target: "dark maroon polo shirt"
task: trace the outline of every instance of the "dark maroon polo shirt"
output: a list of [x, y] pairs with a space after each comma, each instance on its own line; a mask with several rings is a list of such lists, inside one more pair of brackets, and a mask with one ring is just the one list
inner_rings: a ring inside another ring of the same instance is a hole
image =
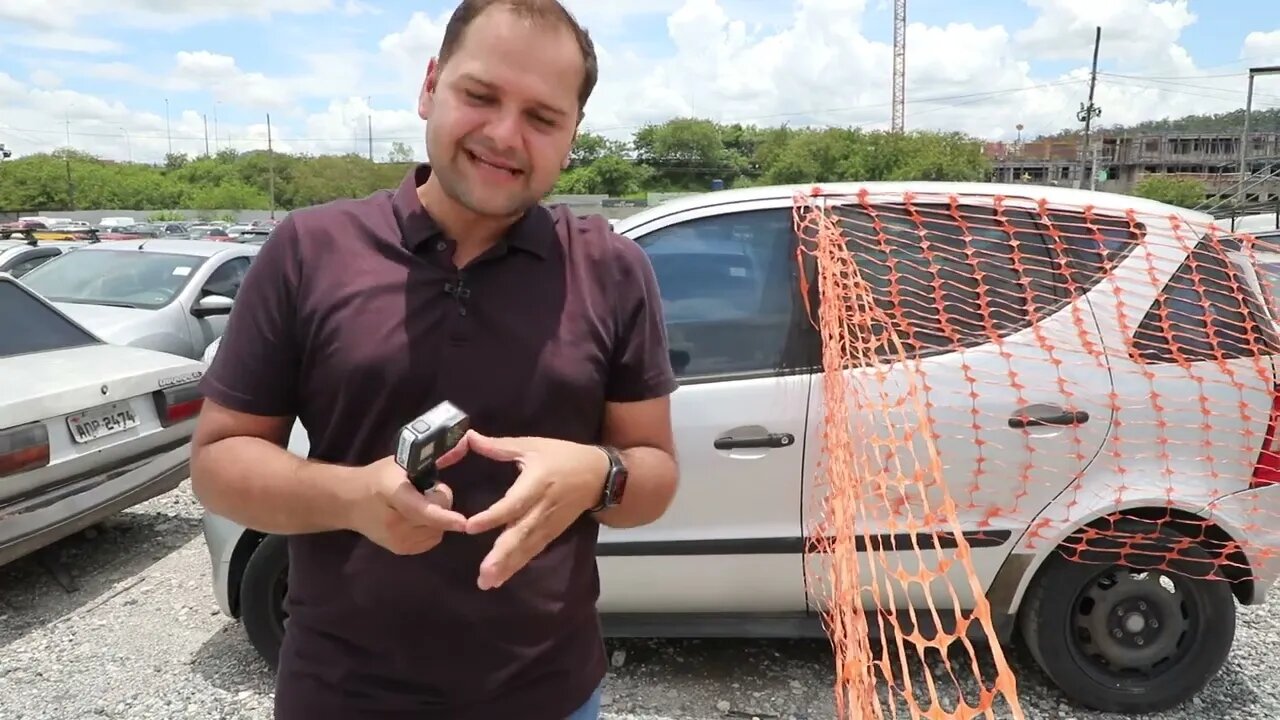
[[[669, 394], [675, 387], [655, 277], [646, 255], [636, 244], [612, 232], [603, 217], [577, 217], [564, 206], [536, 207], [515, 224], [502, 243], [461, 271], [452, 262], [453, 243], [425, 212], [414, 190], [431, 172], [426, 164], [411, 170], [398, 190], [294, 211], [277, 227], [245, 278], [221, 345], [202, 386], [208, 398], [233, 409], [258, 415], [297, 416], [309, 433], [313, 460], [362, 465], [392, 454], [398, 428], [443, 399], [470, 414], [475, 429], [494, 436], [531, 435], [598, 443], [605, 403], [643, 400]], [[450, 533], [435, 549], [417, 556], [399, 557], [348, 531], [291, 537], [287, 632], [281, 657], [276, 699], [279, 720], [384, 719], [561, 720], [587, 700], [607, 668], [597, 614], [596, 521], [585, 515], [499, 590], [477, 589], [478, 569], [499, 531], [476, 537]], [[516, 466], [472, 456], [442, 473], [462, 514], [473, 515], [501, 497], [516, 477]]]

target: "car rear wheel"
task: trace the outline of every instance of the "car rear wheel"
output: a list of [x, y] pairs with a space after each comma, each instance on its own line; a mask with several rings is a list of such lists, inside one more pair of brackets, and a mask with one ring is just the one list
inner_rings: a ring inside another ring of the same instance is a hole
[[274, 672], [277, 668], [280, 649], [283, 641], [287, 616], [284, 604], [288, 575], [288, 553], [287, 540], [284, 536], [268, 535], [255, 549], [248, 562], [241, 582], [240, 597], [241, 620], [251, 644]]
[[1236, 621], [1235, 601], [1228, 583], [1210, 571], [1213, 559], [1201, 548], [1168, 530], [1117, 523], [1117, 531], [1161, 535], [1158, 543], [1169, 548], [1164, 554], [1144, 552], [1144, 557], [1161, 557], [1152, 566], [1136, 568], [1110, 562], [1091, 562], [1087, 553], [1081, 560], [1052, 553], [1028, 590], [1020, 615], [1021, 637], [1032, 657], [1072, 702], [1092, 709], [1116, 713], [1151, 713], [1170, 709], [1193, 697], [1222, 669], [1233, 643]]

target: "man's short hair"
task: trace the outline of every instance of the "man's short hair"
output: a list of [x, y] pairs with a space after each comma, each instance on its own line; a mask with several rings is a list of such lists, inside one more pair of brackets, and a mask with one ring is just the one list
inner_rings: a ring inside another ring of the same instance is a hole
[[579, 46], [584, 60], [585, 73], [579, 90], [579, 102], [580, 112], [584, 110], [598, 80], [598, 63], [593, 42], [586, 30], [558, 0], [462, 0], [449, 19], [439, 53], [438, 60], [441, 65], [445, 64], [461, 42], [468, 26], [487, 10], [496, 7], [502, 7], [525, 19], [534, 22], [557, 24], [571, 31]]

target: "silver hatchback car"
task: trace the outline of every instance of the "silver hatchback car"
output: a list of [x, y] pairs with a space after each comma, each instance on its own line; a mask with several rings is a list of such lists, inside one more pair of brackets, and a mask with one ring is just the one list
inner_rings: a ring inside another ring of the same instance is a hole
[[[1186, 224], [1208, 224], [1210, 216], [1132, 197], [1030, 185], [907, 182], [826, 185], [818, 202], [851, 223], [878, 216], [883, 246], [846, 240], [859, 269], [886, 315], [923, 328], [908, 359], [826, 370], [817, 353], [824, 343], [810, 315], [817, 275], [795, 228], [796, 196], [810, 194], [811, 186], [761, 187], [708, 193], [669, 201], [617, 222], [615, 231], [637, 242], [650, 257], [660, 288], [673, 364], [681, 384], [671, 400], [682, 485], [666, 515], [647, 527], [623, 530], [602, 527], [598, 549], [602, 624], [610, 636], [822, 636], [835, 580], [830, 557], [805, 551], [832, 531], [821, 510], [832, 495], [821, 480], [832, 376], [868, 383], [879, 407], [916, 407], [904, 388], [926, 385], [931, 404], [899, 422], [851, 402], [848, 411], [865, 459], [895, 447], [900, 456], [927, 457], [920, 422], [938, 429], [939, 483], [956, 502], [954, 526], [919, 492], [850, 519], [861, 543], [847, 555], [894, 578], [866, 588], [870, 604], [914, 611], [915, 627], [952, 622], [986, 603], [1001, 642], [1019, 635], [1051, 680], [1079, 704], [1124, 713], [1170, 708], [1199, 691], [1221, 669], [1233, 642], [1237, 604], [1262, 603], [1280, 569], [1280, 457], [1271, 441], [1280, 416], [1273, 362], [1280, 334], [1248, 257], [1206, 242], [1183, 247], [1174, 239]], [[204, 523], [219, 606], [242, 621], [254, 646], [270, 663], [286, 630], [288, 552], [285, 540], [206, 513]], [[1201, 561], [1216, 557], [1213, 579], [1139, 568], [1116, 552], [1095, 563], [1066, 561], [1063, 550], [1109, 523], [1155, 534]], [[895, 297], [940, 286], [945, 278], [955, 287], [946, 311], [968, 317], [999, 297], [1020, 296], [990, 333], [974, 331], [963, 344], [935, 331], [943, 302], [928, 294], [925, 312]], [[1168, 361], [1232, 318], [1254, 322], [1266, 343], [1184, 366]], [[1195, 290], [1214, 272], [1247, 307], [1213, 306]], [[1164, 420], [1150, 401], [1157, 374], [1164, 415], [1187, 424], [1169, 429], [1167, 445], [1140, 433]], [[1165, 306], [1201, 320], [1199, 330], [1169, 335], [1160, 326]], [[1227, 389], [1212, 423], [1194, 424], [1211, 381]], [[1046, 227], [1090, 229], [1089, 242], [1059, 250]], [[952, 217], [952, 202], [965, 208], [973, 233], [917, 217]], [[1123, 352], [1095, 353], [1088, 345], [1122, 348], [1144, 347], [1145, 366]], [[289, 450], [307, 456], [306, 429], [295, 424]], [[969, 547], [961, 556], [953, 543], [957, 524]], [[1054, 219], [1044, 222], [1035, 212], [1041, 201]], [[1038, 255], [1071, 261], [1018, 262]], [[1006, 287], [1043, 290], [1005, 294]], [[1013, 221], [984, 221], [998, 212]], [[934, 578], [927, 585], [897, 578]]]
[[49, 261], [23, 276], [23, 282], [71, 318], [108, 342], [160, 351], [198, 360], [223, 331], [243, 278], [260, 247], [252, 245], [211, 241], [168, 239], [143, 239], [95, 243]]

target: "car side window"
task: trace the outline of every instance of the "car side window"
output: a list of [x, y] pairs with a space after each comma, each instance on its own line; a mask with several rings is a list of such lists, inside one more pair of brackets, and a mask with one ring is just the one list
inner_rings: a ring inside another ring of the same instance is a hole
[[1183, 364], [1191, 362], [1220, 361], [1280, 353], [1276, 338], [1270, 331], [1264, 299], [1256, 295], [1238, 267], [1233, 264], [1222, 248], [1210, 241], [1205, 241], [1190, 252], [1180, 267], [1163, 288], [1134, 332], [1131, 353], [1140, 361], [1153, 364]]
[[1087, 292], [1112, 273], [1115, 267], [1135, 249], [1146, 234], [1145, 225], [1138, 221], [1081, 210], [1054, 210], [1045, 212], [1043, 218], [1039, 218], [1043, 232], [1055, 255], [1066, 256], [1071, 286], [1077, 295]]
[[641, 236], [637, 240], [649, 256], [660, 290], [675, 375], [681, 379], [777, 371], [785, 360], [793, 323], [799, 285], [795, 275], [793, 218], [790, 209], [766, 209], [691, 219]]
[[248, 257], [237, 257], [226, 261], [221, 266], [211, 273], [202, 290], [202, 295], [219, 295], [234, 299], [242, 283], [250, 264]]
[[993, 342], [1025, 329], [1057, 311], [1068, 302], [1061, 289], [1066, 285], [1065, 265], [1052, 254], [1031, 215], [979, 206], [882, 205], [870, 209], [860, 206], [836, 207], [851, 257], [879, 313], [871, 328], [875, 355], [892, 359], [933, 356]]
[[8, 271], [14, 278], [20, 278], [32, 270], [57, 256], [55, 255], [39, 255], [39, 256], [27, 258], [13, 265]]

